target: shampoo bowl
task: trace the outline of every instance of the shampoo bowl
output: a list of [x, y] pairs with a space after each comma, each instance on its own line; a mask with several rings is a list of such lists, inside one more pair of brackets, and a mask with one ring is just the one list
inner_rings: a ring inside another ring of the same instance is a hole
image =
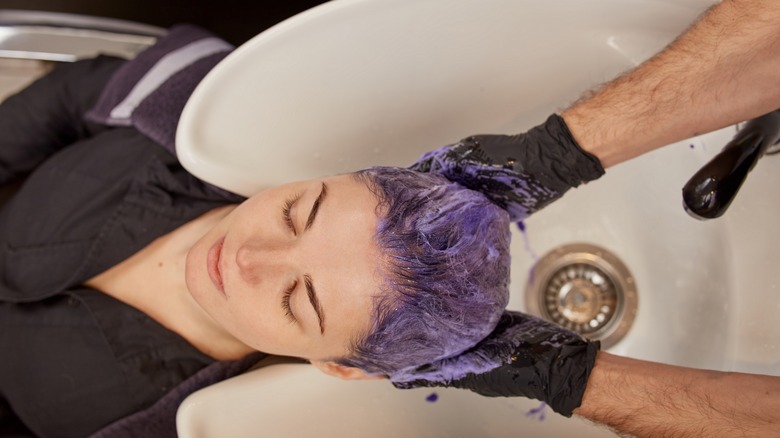
[[[423, 153], [475, 133], [520, 133], [576, 99], [579, 94], [653, 55], [689, 25], [712, 2], [708, 0], [481, 0], [337, 0], [307, 11], [263, 33], [236, 50], [204, 79], [186, 106], [177, 136], [179, 158], [192, 173], [210, 182], [245, 195], [276, 184], [379, 165], [408, 165]], [[733, 137], [733, 127], [670, 146], [610, 170], [602, 179], [577, 189], [526, 221], [530, 251], [540, 256], [566, 243], [589, 242], [606, 248], [621, 258], [633, 275], [640, 302], [632, 329], [609, 350], [619, 354], [695, 367], [779, 374], [776, 349], [780, 335], [780, 296], [773, 259], [780, 237], [773, 229], [780, 207], [765, 191], [780, 184], [780, 173], [758, 164], [725, 220], [707, 224], [691, 220], [681, 207], [680, 190], [689, 177]], [[180, 437], [321, 436], [556, 436], [607, 437], [613, 434], [576, 418], [568, 419], [550, 413], [540, 422], [537, 401], [521, 399], [487, 399], [461, 390], [397, 390], [384, 381], [346, 382], [327, 377], [308, 365], [286, 364], [264, 367], [192, 394], [180, 408], [177, 419]], [[519, 231], [514, 230], [510, 308], [526, 310], [523, 293], [534, 261]], [[427, 399], [435, 391], [438, 402]]]

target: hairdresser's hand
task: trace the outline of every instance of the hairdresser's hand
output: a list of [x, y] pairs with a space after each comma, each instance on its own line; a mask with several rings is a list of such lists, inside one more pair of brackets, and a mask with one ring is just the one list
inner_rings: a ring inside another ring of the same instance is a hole
[[[569, 417], [574, 409], [580, 406], [589, 376], [595, 361], [599, 343], [585, 340], [579, 335], [547, 321], [517, 312], [506, 311], [490, 336], [471, 349], [456, 357], [442, 360], [419, 368], [403, 376], [394, 377], [393, 383], [397, 388], [436, 387], [454, 387], [467, 389], [486, 396], [519, 396], [537, 399], [546, 403], [556, 412]], [[476, 368], [484, 371], [473, 373]]]
[[508, 211], [513, 221], [521, 220], [557, 199], [568, 189], [601, 176], [604, 171], [598, 159], [580, 148], [569, 131], [563, 119], [557, 115], [552, 115], [545, 123], [532, 129], [525, 133], [511, 136], [501, 135], [480, 135], [468, 137], [455, 144], [425, 154], [409, 168], [417, 171], [438, 173], [453, 181], [483, 193], [494, 202]]

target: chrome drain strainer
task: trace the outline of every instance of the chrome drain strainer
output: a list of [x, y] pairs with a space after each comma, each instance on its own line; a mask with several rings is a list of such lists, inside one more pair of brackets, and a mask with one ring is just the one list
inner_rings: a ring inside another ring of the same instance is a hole
[[637, 303], [637, 294], [634, 280], [627, 268], [614, 254], [599, 246], [583, 243], [574, 243], [555, 248], [539, 260], [533, 268], [526, 287], [526, 302], [529, 312], [554, 322], [594, 340], [600, 340], [605, 350], [615, 344], [628, 332], [636, 315]]

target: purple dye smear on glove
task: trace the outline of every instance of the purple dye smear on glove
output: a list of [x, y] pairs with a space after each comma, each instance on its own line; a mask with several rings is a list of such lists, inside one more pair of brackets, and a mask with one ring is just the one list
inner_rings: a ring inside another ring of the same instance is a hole
[[561, 116], [553, 114], [542, 124], [520, 135], [477, 135], [466, 138], [457, 143], [425, 154], [409, 168], [421, 172], [437, 173], [454, 182], [481, 193], [508, 212], [512, 221], [519, 221], [554, 201], [571, 188], [600, 177], [604, 172], [598, 158], [583, 150], [576, 142]]
[[435, 363], [413, 369], [402, 370], [389, 377], [394, 384], [424, 380], [431, 382], [447, 383], [463, 378], [470, 374], [481, 374], [517, 360], [517, 352], [522, 348], [534, 349], [538, 353], [552, 349], [559, 348], [573, 337], [579, 338], [578, 334], [568, 331], [557, 325], [539, 318], [514, 312], [505, 312], [505, 315], [515, 315], [510, 319], [502, 319], [495, 331], [474, 347], [458, 355], [438, 361]]
[[491, 164], [478, 150], [464, 143], [453, 144], [425, 154], [410, 168], [414, 170], [440, 174], [452, 181], [482, 193], [493, 202], [508, 212], [512, 221], [521, 221], [553, 200], [558, 198], [561, 194], [538, 181], [532, 177], [515, 171], [510, 163], [503, 165]]
[[403, 370], [390, 376], [393, 385], [402, 389], [425, 387], [453, 387], [466, 389], [488, 397], [527, 397], [546, 402], [554, 411], [566, 416], [571, 416], [574, 409], [580, 405], [590, 373], [594, 365], [600, 343], [587, 341], [578, 334], [550, 322], [518, 312], [505, 311], [495, 330], [484, 340], [462, 354], [411, 370]]

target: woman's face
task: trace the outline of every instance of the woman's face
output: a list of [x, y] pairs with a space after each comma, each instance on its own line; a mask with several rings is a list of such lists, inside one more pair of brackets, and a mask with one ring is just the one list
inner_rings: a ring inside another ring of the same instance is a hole
[[374, 295], [380, 291], [380, 253], [374, 242], [377, 200], [365, 184], [348, 174], [334, 177], [293, 183], [263, 191], [238, 206], [192, 247], [187, 256], [186, 281], [191, 294], [202, 308], [229, 333], [248, 346], [263, 352], [321, 360], [345, 356], [353, 340], [370, 330]]

